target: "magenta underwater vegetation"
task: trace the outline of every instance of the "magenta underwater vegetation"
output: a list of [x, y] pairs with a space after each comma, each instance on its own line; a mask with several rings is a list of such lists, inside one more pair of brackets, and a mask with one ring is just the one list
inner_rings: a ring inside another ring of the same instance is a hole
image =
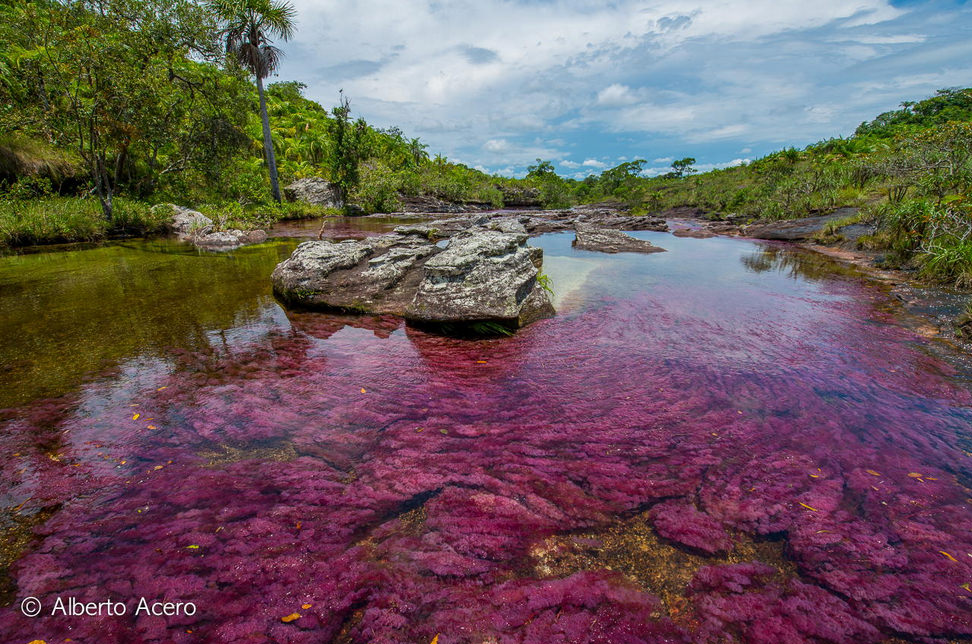
[[[274, 312], [213, 334], [209, 343], [118, 363], [63, 394], [0, 411], [0, 497], [12, 516], [34, 517], [32, 538], [8, 568], [0, 628], [7, 642], [271, 642], [543, 644], [586, 642], [947, 642], [972, 638], [972, 397], [953, 369], [926, 350], [928, 342], [899, 324], [881, 286], [788, 254], [788, 264], [750, 261], [763, 248], [742, 240], [697, 240], [643, 233], [670, 253], [604, 258], [569, 249], [569, 235], [541, 237], [556, 289], [558, 257], [597, 263], [584, 282], [561, 301], [560, 314], [504, 339], [462, 340], [427, 334], [392, 319], [281, 312], [270, 300], [260, 305]], [[19, 601], [29, 595], [48, 607], [59, 597], [126, 602], [126, 616], [24, 618]], [[193, 602], [195, 615], [134, 615], [135, 600]], [[685, 583], [654, 587], [649, 568], [671, 566]]]

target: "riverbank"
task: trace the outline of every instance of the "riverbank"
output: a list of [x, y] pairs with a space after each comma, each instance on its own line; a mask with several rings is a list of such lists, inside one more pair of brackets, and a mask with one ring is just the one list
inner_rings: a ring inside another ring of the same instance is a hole
[[[97, 199], [76, 197], [47, 197], [35, 199], [0, 199], [0, 249], [143, 237], [148, 238], [167, 235], [172, 231], [172, 211], [164, 204], [153, 204], [125, 198], [114, 198], [112, 219], [107, 221]], [[197, 209], [212, 220], [216, 232], [229, 229], [252, 230], [266, 228], [278, 222], [321, 217], [338, 213], [332, 209], [298, 202], [292, 203], [255, 205], [245, 208], [237, 204], [202, 204]]]

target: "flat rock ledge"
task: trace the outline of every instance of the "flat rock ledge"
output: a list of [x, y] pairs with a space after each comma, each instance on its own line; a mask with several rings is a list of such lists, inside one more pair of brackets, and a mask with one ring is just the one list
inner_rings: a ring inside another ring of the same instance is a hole
[[261, 243], [267, 239], [267, 232], [260, 230], [244, 231], [237, 229], [215, 232], [212, 220], [201, 213], [181, 206], [169, 205], [173, 212], [171, 220], [171, 227], [180, 240], [189, 242], [198, 247], [210, 250], [228, 250], [250, 244]]
[[576, 249], [609, 253], [633, 252], [638, 253], [649, 253], [666, 252], [666, 249], [656, 246], [649, 241], [637, 239], [619, 230], [593, 227], [577, 224], [573, 245]]
[[542, 266], [542, 250], [526, 246], [527, 234], [520, 232], [507, 232], [476, 226], [452, 234], [444, 248], [435, 242], [435, 236], [423, 227], [403, 227], [400, 232], [360, 240], [304, 242], [297, 247], [291, 256], [276, 267], [271, 277], [275, 295], [289, 307], [316, 310], [398, 315], [419, 326], [426, 326], [453, 333], [485, 328], [516, 329], [554, 313], [548, 294], [538, 279]]

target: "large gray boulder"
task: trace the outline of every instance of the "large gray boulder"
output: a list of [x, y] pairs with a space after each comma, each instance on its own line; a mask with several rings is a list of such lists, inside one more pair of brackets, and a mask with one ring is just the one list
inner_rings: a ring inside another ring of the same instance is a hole
[[610, 253], [628, 252], [647, 253], [665, 252], [666, 249], [656, 246], [648, 241], [632, 237], [619, 230], [609, 229], [577, 224], [575, 239], [572, 244], [577, 249]]
[[170, 208], [172, 212], [171, 219], [171, 226], [174, 232], [181, 238], [187, 239], [196, 235], [204, 235], [213, 231], [213, 221], [201, 213], [197, 211], [184, 207], [172, 204], [164, 204], [156, 207], [166, 207]]
[[314, 205], [337, 209], [342, 209], [344, 205], [340, 197], [340, 193], [336, 186], [321, 178], [315, 177], [310, 177], [297, 180], [284, 188], [284, 195], [290, 201], [302, 201]]
[[400, 315], [414, 323], [462, 329], [466, 325], [488, 321], [514, 329], [554, 313], [548, 295], [538, 280], [542, 259], [542, 250], [525, 246], [526, 235], [505, 233], [477, 227], [454, 235], [444, 249], [422, 234], [392, 234], [342, 242], [312, 241], [301, 244], [288, 259], [278, 265], [272, 275], [274, 292], [287, 305], [305, 309]]
[[448, 324], [481, 321], [497, 322], [516, 329], [554, 312], [547, 292], [538, 281], [543, 257], [542, 249], [525, 246], [528, 235], [481, 229], [474, 229], [453, 235], [447, 248], [427, 261], [424, 267], [425, 276], [405, 313], [406, 318], [415, 322]]

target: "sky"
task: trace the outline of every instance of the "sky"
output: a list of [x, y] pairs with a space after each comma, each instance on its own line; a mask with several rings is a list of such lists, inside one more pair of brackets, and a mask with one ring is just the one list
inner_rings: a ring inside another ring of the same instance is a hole
[[299, 80], [307, 85], [305, 95], [327, 106], [336, 105], [341, 88], [350, 99], [352, 112], [377, 127], [396, 127], [428, 144], [430, 152], [491, 173], [520, 177], [538, 157], [553, 162], [561, 175], [580, 178], [632, 159], [646, 159], [648, 175], [667, 171], [672, 160], [691, 155], [702, 170], [744, 163], [786, 146], [802, 147], [822, 139], [851, 135], [858, 124], [907, 101], [931, 96], [939, 88], [972, 86], [972, 6], [958, 0], [659, 0], [655, 1], [521, 0], [292, 0], [298, 12], [296, 37], [282, 45], [285, 55], [278, 80]]

